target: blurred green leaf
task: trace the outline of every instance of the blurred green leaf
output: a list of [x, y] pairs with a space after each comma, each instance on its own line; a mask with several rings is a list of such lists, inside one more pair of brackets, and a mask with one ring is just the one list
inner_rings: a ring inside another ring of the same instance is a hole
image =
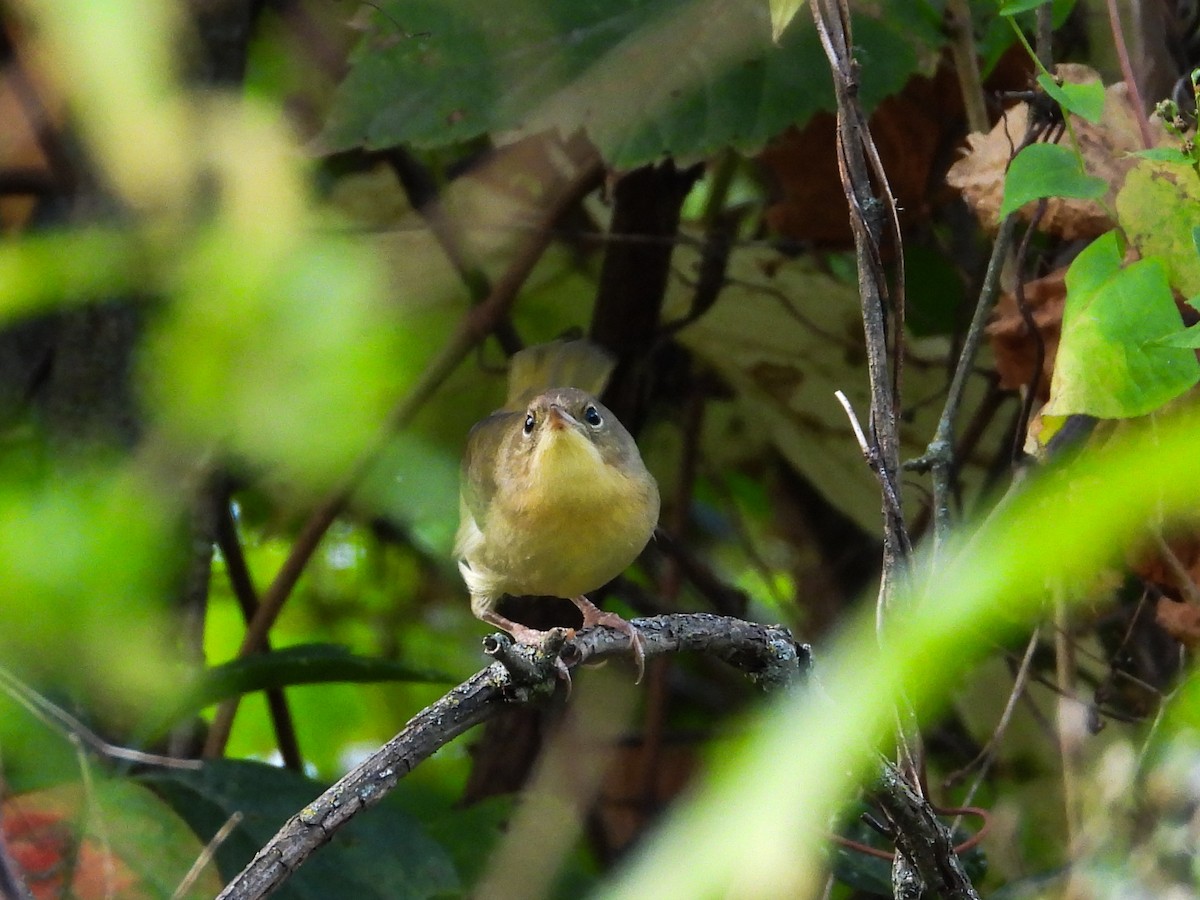
[[[328, 150], [386, 147], [408, 142], [420, 147], [442, 146], [487, 134], [532, 133], [556, 127], [564, 135], [583, 129], [614, 168], [632, 168], [670, 153], [684, 160], [699, 158], [726, 144], [748, 150], [832, 104], [828, 68], [811, 22], [795, 22], [777, 47], [771, 40], [770, 10], [765, 0], [665, 0], [651, 5], [632, 0], [515, 0], [502, 6], [482, 0], [448, 4], [416, 0], [384, 2], [354, 56], [350, 73], [340, 87], [322, 140]], [[935, 23], [892, 3], [855, 21], [855, 47], [870, 64], [872, 78], [861, 83], [863, 102], [871, 108], [916, 72], [920, 53], [940, 45], [942, 38]]]
[[276, 248], [239, 249], [251, 238], [232, 228], [213, 232], [184, 264], [179, 292], [153, 324], [141, 365], [155, 418], [181, 439], [202, 448], [221, 448], [319, 490], [340, 479], [373, 441], [400, 393], [392, 362], [400, 349], [398, 324], [381, 303], [382, 279], [378, 261], [361, 248], [326, 237], [282, 238]]
[[1062, 333], [1046, 415], [1062, 416], [1079, 413], [1105, 418], [1125, 418], [1150, 413], [1190, 388], [1200, 377], [1200, 367], [1193, 353], [1162, 342], [1163, 335], [1184, 330], [1167, 279], [1165, 266], [1156, 258], [1144, 259], [1123, 268], [1116, 231], [1098, 238], [1075, 259], [1066, 276], [1067, 296]]
[[[460, 882], [449, 856], [410, 816], [386, 801], [363, 812], [318, 853], [313, 855], [273, 896], [295, 900], [327, 900], [338, 896], [365, 900], [420, 900], [460, 890]], [[141, 776], [141, 780], [166, 799], [204, 841], [210, 839], [236, 811], [244, 817], [216, 851], [217, 864], [226, 882], [238, 873], [286, 821], [318, 796], [324, 786], [283, 769], [252, 762], [212, 761], [199, 770], [167, 770]]]
[[1080, 199], [1094, 199], [1102, 196], [1107, 189], [1105, 180], [1086, 174], [1078, 157], [1068, 148], [1053, 144], [1039, 144], [1027, 146], [1012, 160], [1005, 179], [1004, 196], [999, 215], [1003, 218], [1031, 201], [1048, 197], [1064, 197]]
[[39, 478], [0, 476], [0, 607], [0, 659], [35, 687], [52, 685], [87, 699], [96, 715], [124, 718], [169, 690], [175, 668], [162, 635], [171, 632], [167, 619], [168, 588], [181, 558], [172, 541], [175, 531], [173, 511], [154, 485], [119, 467], [105, 467], [98, 458], [89, 473], [53, 472]]
[[772, 33], [772, 39], [777, 42], [800, 9], [805, 5], [805, 0], [769, 0], [769, 6], [771, 15]]
[[128, 291], [135, 285], [144, 293], [150, 271], [139, 245], [132, 234], [112, 230], [88, 229], [28, 236], [0, 244], [0, 317], [9, 318], [67, 304], [74, 305]]
[[1049, 0], [1007, 0], [1001, 7], [999, 12], [1001, 16], [1014, 16], [1027, 11], [1037, 8], [1051, 1]]

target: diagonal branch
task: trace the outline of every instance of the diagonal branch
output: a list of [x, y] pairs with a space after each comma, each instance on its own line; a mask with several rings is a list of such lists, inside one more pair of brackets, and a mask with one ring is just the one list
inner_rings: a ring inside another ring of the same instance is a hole
[[[492, 663], [411, 719], [393, 739], [285, 823], [238, 876], [227, 885], [217, 900], [252, 900], [271, 894], [357, 814], [379, 802], [414, 768], [448, 742], [495, 715], [508, 705], [535, 702], [552, 694], [556, 686], [555, 668], [559, 658], [540, 649], [513, 644], [507, 635], [496, 634], [485, 641], [491, 655], [506, 661]], [[684, 650], [711, 654], [738, 668], [766, 689], [783, 688], [807, 675], [811, 662], [810, 647], [796, 643], [787, 629], [707, 614], [683, 614], [633, 620], [644, 639], [646, 657]], [[584, 631], [566, 643], [563, 661], [572, 668], [597, 658], [628, 654], [629, 636], [600, 628]]]

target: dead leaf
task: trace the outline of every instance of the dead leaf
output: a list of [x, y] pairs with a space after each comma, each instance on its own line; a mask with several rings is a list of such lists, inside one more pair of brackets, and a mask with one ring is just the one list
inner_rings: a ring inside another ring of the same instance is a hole
[[1200, 608], [1190, 603], [1178, 602], [1162, 596], [1156, 606], [1156, 622], [1171, 636], [1190, 649], [1200, 645]]
[[[1015, 293], [1005, 291], [998, 302], [991, 322], [986, 329], [992, 348], [1001, 388], [1014, 391], [1032, 383], [1036, 361], [1037, 346], [1021, 314]], [[1061, 335], [1062, 316], [1065, 303], [1065, 268], [1057, 270], [1042, 278], [1029, 281], [1024, 285], [1025, 301], [1044, 346], [1041, 374], [1038, 383], [1038, 396], [1043, 402], [1048, 399], [1055, 357]]]
[[[999, 227], [999, 214], [1007, 165], [1024, 136], [1028, 121], [1029, 104], [1019, 103], [1008, 110], [997, 125], [987, 134], [976, 133], [968, 136], [966, 153], [949, 170], [946, 183], [958, 189], [984, 227], [994, 233]], [[1110, 185], [1104, 201], [1110, 210], [1127, 173], [1137, 162], [1129, 154], [1142, 148], [1137, 113], [1129, 99], [1124, 82], [1107, 87], [1105, 107], [1100, 123], [1094, 125], [1072, 115], [1071, 120], [1087, 173], [1105, 180]], [[1099, 236], [1115, 225], [1099, 201], [1064, 198], [1050, 198], [1039, 229], [1069, 240]], [[1088, 83], [1099, 80], [1099, 74], [1084, 65], [1066, 64], [1056, 67], [1056, 74], [1067, 83]], [[1159, 145], [1170, 139], [1156, 120], [1152, 129]], [[1025, 221], [1029, 221], [1037, 205], [1031, 202], [1017, 213]]]

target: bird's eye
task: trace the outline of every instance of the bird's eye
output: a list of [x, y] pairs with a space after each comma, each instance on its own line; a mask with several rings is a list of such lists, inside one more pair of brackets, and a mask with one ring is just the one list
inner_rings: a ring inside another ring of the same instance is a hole
[[528, 413], [524, 423], [524, 433], [527, 435], [533, 432], [535, 424], [535, 419], [532, 413]]
[[586, 409], [584, 415], [585, 422], [593, 427], [598, 427], [602, 424], [603, 420], [595, 406], [589, 405]]

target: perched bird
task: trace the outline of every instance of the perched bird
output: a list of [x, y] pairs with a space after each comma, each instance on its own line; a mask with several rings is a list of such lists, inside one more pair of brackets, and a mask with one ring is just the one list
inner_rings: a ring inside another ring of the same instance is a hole
[[544, 595], [570, 599], [582, 611], [584, 628], [603, 625], [628, 634], [640, 675], [645, 661], [641, 636], [625, 619], [597, 608], [583, 595], [602, 586], [626, 569], [647, 544], [656, 526], [660, 502], [657, 484], [646, 468], [631, 434], [597, 398], [612, 371], [612, 360], [603, 350], [585, 341], [560, 341], [523, 350], [512, 358], [506, 406], [476, 424], [470, 432], [461, 468], [460, 521], [454, 552], [471, 595], [472, 609], [476, 617], [511, 634], [519, 643], [540, 643], [545, 633], [510, 620], [495, 610], [502, 595]]

